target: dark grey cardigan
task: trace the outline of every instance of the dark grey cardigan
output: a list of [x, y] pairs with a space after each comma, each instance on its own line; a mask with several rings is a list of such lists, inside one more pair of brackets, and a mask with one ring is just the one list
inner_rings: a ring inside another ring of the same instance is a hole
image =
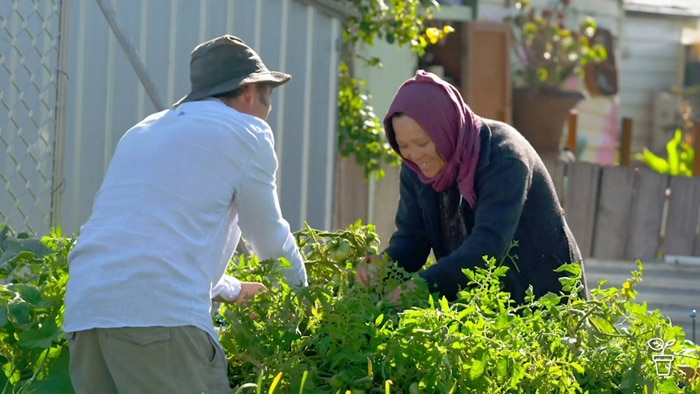
[[445, 250], [440, 217], [439, 193], [430, 186], [422, 183], [415, 172], [404, 164], [401, 169], [400, 182], [400, 199], [396, 217], [396, 229], [385, 252], [401, 267], [409, 272], [416, 272], [424, 266], [432, 248], [437, 263], [418, 274], [429, 283], [431, 289], [454, 301], [459, 290], [467, 285], [467, 279], [461, 270], [484, 264], [482, 256], [492, 256], [500, 260], [506, 253], [513, 239], [519, 241], [519, 247], [511, 249], [510, 255], [517, 255], [517, 270], [508, 258], [504, 263], [511, 268], [503, 280], [504, 290], [510, 292], [516, 303], [522, 303], [528, 286], [532, 284], [537, 298], [551, 291], [559, 294], [562, 286], [558, 279], [562, 274], [553, 270], [564, 263], [582, 261], [579, 249], [566, 221], [549, 173], [537, 153], [518, 131], [507, 124], [482, 118], [483, 126], [480, 132], [481, 146], [475, 182], [477, 204], [473, 210], [464, 199], [462, 208], [468, 234], [466, 240], [452, 254]]

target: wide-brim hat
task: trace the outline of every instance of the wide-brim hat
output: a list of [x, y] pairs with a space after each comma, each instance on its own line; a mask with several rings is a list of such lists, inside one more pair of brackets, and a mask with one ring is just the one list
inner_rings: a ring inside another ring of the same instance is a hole
[[200, 44], [191, 52], [190, 71], [191, 92], [172, 105], [177, 106], [185, 102], [198, 100], [234, 90], [248, 84], [264, 82], [277, 87], [291, 80], [291, 75], [277, 71], [270, 71], [265, 65], [258, 54], [241, 39], [235, 36], [226, 34]]

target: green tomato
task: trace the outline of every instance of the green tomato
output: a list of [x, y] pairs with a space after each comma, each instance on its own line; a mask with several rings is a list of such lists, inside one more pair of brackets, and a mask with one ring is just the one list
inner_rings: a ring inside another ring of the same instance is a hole
[[331, 250], [330, 255], [331, 258], [336, 261], [343, 261], [347, 259], [351, 251], [352, 247], [349, 241], [345, 239], [341, 239], [335, 248]]

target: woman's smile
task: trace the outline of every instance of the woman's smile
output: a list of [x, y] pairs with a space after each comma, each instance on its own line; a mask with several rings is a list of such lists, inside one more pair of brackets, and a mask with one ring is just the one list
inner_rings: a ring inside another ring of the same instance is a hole
[[445, 166], [446, 162], [439, 153], [433, 141], [420, 125], [413, 119], [405, 115], [397, 115], [392, 120], [392, 125], [394, 129], [395, 139], [401, 154], [405, 159], [415, 163], [426, 177], [431, 178], [439, 174]]

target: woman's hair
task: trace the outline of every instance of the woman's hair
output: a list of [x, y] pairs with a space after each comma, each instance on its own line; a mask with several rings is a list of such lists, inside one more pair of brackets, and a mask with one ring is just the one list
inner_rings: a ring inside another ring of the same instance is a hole
[[395, 134], [395, 132], [393, 128], [393, 122], [392, 122], [394, 118], [399, 118], [407, 116], [404, 112], [396, 112], [396, 113], [392, 115], [388, 122], [386, 124], [387, 129], [386, 132], [387, 137], [391, 146], [397, 146]]

